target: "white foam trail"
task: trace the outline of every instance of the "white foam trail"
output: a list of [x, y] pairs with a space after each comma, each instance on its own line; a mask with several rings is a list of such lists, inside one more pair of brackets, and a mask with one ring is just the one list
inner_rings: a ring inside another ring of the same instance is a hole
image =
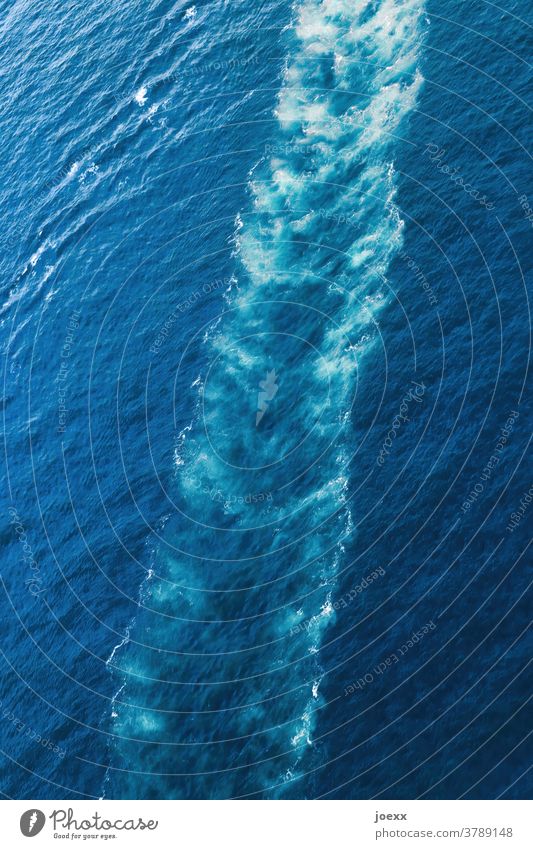
[[[312, 746], [323, 672], [318, 659], [324, 631], [335, 618], [331, 597], [346, 541], [353, 533], [353, 518], [348, 504], [349, 402], [354, 385], [354, 356], [369, 350], [375, 337], [374, 319], [388, 301], [381, 281], [402, 241], [403, 222], [395, 204], [397, 182], [394, 159], [405, 117], [414, 109], [422, 80], [417, 63], [422, 17], [421, 4], [405, 0], [366, 3], [361, 0], [304, 0], [295, 10], [294, 40], [276, 105], [276, 147], [249, 176], [254, 215], [236, 216], [235, 246], [248, 278], [228, 293], [229, 315], [204, 337], [224, 365], [208, 383], [217, 403], [204, 413], [203, 425], [244, 449], [246, 438], [236, 426], [235, 409], [247, 376], [257, 367], [258, 349], [252, 339], [283, 328], [291, 302], [329, 310], [332, 321], [315, 322], [313, 330], [319, 356], [309, 355], [293, 380], [311, 387], [297, 411], [315, 421], [321, 386], [329, 381], [331, 402], [314, 432], [332, 448], [321, 464], [319, 485], [294, 487], [282, 505], [266, 506], [264, 514], [255, 514], [260, 529], [265, 518], [277, 524], [246, 544], [261, 558], [272, 551], [283, 551], [275, 563], [283, 575], [296, 561], [308, 583], [303, 592], [287, 580], [285, 592], [304, 598], [298, 610], [282, 610], [261, 623], [261, 638], [270, 651], [250, 660], [265, 676], [265, 693], [258, 692], [248, 668], [231, 649], [200, 672], [213, 676], [212, 686], [194, 691], [194, 717], [178, 726], [167, 725], [173, 738], [209, 742], [210, 720], [201, 715], [214, 705], [250, 705], [225, 717], [224, 734], [247, 737], [245, 752], [240, 742], [232, 749], [227, 762], [261, 762], [261, 772], [228, 772], [221, 794], [268, 791], [269, 786], [296, 779]], [[190, 427], [183, 430], [175, 444], [174, 467], [189, 515], [215, 515], [217, 502], [210, 503], [201, 493], [215, 484], [228, 494], [237, 491], [241, 481], [213, 450], [201, 426], [190, 434]], [[161, 583], [153, 597], [167, 613], [184, 598], [206, 622], [221, 621], [228, 614], [216, 591], [226, 587], [226, 570], [209, 570], [208, 558], [218, 554], [216, 541], [207, 536], [206, 564], [191, 567], [186, 558], [167, 558], [168, 573], [183, 592]], [[143, 710], [125, 711], [116, 729], [140, 738], [162, 729], [149, 723], [146, 711], [158, 702], [158, 692], [138, 686]], [[187, 752], [185, 743], [180, 771], [207, 775], [219, 765], [211, 747]], [[153, 655], [138, 652], [125, 667], [137, 678], [144, 676]], [[291, 422], [284, 422], [270, 437], [273, 456], [281, 456]], [[194, 645], [195, 652], [210, 654], [213, 629], [207, 628]], [[300, 639], [278, 640], [297, 622], [309, 622]], [[269, 739], [269, 750], [289, 753], [265, 758], [264, 729], [275, 729], [279, 737]], [[223, 505], [227, 515], [238, 526], [248, 508]], [[224, 542], [224, 558], [249, 557], [251, 551], [231, 549], [232, 537]], [[182, 679], [198, 674], [189, 659], [180, 657]], [[189, 526], [176, 532], [183, 551], [190, 551]], [[273, 298], [287, 302], [270, 312], [256, 306]], [[172, 695], [177, 704], [190, 705], [187, 688]], [[276, 700], [269, 696], [272, 686], [291, 695]], [[169, 624], [160, 639], [171, 642], [176, 633]], [[208, 592], [188, 593], [187, 585], [198, 586], [203, 581]], [[205, 386], [201, 379], [197, 385], [199, 408]], [[319, 244], [328, 240], [342, 255]], [[161, 670], [173, 660], [160, 655]], [[208, 792], [197, 776], [198, 792]], [[242, 611], [229, 611], [229, 623]], [[296, 695], [299, 680], [309, 682]], [[234, 692], [224, 681], [237, 681]], [[247, 625], [238, 623], [246, 639]], [[264, 472], [267, 484], [276, 482]]]

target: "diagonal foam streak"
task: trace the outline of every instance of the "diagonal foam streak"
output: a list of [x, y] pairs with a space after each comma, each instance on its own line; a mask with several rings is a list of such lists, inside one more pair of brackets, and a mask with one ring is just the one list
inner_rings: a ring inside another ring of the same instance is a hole
[[418, 69], [419, 46], [424, 20], [420, 4], [407, 1], [308, 0], [295, 6], [289, 51], [275, 108], [277, 125], [274, 137], [250, 177], [250, 208], [236, 219], [235, 252], [239, 265], [223, 314], [207, 337], [210, 366], [199, 382], [196, 421], [179, 436], [176, 452], [176, 500], [181, 512], [167, 525], [167, 535], [129, 642], [112, 662], [125, 687], [113, 707], [113, 728], [119, 739], [113, 765], [130, 770], [112, 774], [112, 795], [151, 797], [225, 797], [249, 794], [300, 796], [309, 791], [297, 780], [317, 759], [313, 737], [322, 704], [320, 648], [325, 630], [334, 617], [334, 583], [354, 527], [347, 492], [354, 395], [360, 364], [377, 338], [376, 320], [388, 302], [382, 279], [402, 242], [403, 222], [395, 204], [397, 180], [393, 161], [401, 144], [402, 123], [414, 108], [423, 79]]

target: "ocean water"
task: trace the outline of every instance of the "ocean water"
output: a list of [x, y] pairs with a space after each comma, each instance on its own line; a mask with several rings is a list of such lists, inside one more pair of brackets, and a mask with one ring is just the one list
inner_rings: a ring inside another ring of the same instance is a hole
[[530, 794], [530, 534], [533, 492], [530, 471], [530, 283], [533, 200], [530, 157], [532, 12], [526, 2], [303, 0], [276, 2], [29, 2], [0, 3], [1, 249], [5, 505], [2, 510], [2, 794], [12, 798], [527, 798]]

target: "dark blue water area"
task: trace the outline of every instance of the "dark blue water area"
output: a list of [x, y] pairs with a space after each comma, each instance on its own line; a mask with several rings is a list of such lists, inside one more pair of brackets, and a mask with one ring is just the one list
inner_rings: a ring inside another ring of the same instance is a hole
[[[321, 215], [313, 234], [280, 249], [269, 223], [282, 213], [251, 183], [267, 184], [270, 153], [304, 171], [308, 156], [294, 152], [297, 124], [280, 128], [278, 96], [297, 50], [294, 9], [272, 3], [51, 3], [0, 5], [0, 53], [2, 57], [0, 263], [4, 396], [5, 506], [2, 510], [2, 794], [15, 798], [167, 797], [352, 798], [526, 798], [530, 793], [528, 634], [531, 605], [528, 569], [528, 490], [531, 229], [521, 197], [531, 197], [530, 98], [531, 15], [526, 3], [428, 2], [421, 17], [416, 63], [424, 81], [386, 147], [378, 135], [370, 156], [376, 170], [360, 185], [361, 159], [348, 163], [337, 188], [331, 176], [302, 200], [300, 213], [334, 208], [338, 218]], [[359, 310], [372, 303], [373, 318], [349, 330], [357, 365], [352, 382], [335, 375], [325, 389], [309, 366], [313, 356], [280, 342], [273, 359], [241, 339], [274, 331], [305, 331], [326, 358], [327, 335], [314, 314], [301, 319], [294, 303], [349, 321], [349, 308], [316, 279], [355, 288]], [[294, 448], [283, 469], [298, 469], [325, 444], [325, 456], [290, 489], [283, 472], [227, 473], [223, 495], [275, 493], [273, 503], [228, 506], [191, 488], [182, 467], [202, 468], [206, 441], [235, 466]], [[256, 381], [281, 362], [279, 413], [248, 439], [241, 434], [243, 392], [255, 412]], [[238, 300], [263, 281], [249, 257], [261, 223], [278, 273], [267, 293], [292, 305], [279, 309]], [[350, 85], [327, 101], [336, 117], [352, 99], [361, 111], [373, 90], [362, 38]], [[379, 275], [348, 264], [344, 252], [353, 240], [352, 212], [360, 232], [376, 234]], [[302, 71], [304, 85], [327, 89], [329, 69]], [[351, 419], [333, 440], [330, 431], [354, 389]], [[248, 355], [255, 363], [249, 391], [234, 373]], [[381, 220], [403, 220], [399, 243]], [[334, 469], [340, 455], [345, 489], [339, 498]], [[388, 163], [393, 163], [394, 196], [386, 198]]]
[[[339, 610], [322, 651], [333, 671], [325, 687], [330, 703], [320, 721], [330, 764], [314, 779], [327, 798], [460, 798], [527, 797], [527, 743], [529, 586], [528, 527], [505, 530], [520, 494], [528, 491], [530, 321], [527, 282], [531, 274], [531, 233], [527, 220], [520, 220], [520, 199], [531, 176], [526, 113], [528, 100], [525, 37], [519, 36], [507, 13], [524, 13], [524, 3], [480, 17], [480, 4], [461, 4], [461, 17], [432, 15], [422, 67], [426, 85], [409, 126], [409, 144], [402, 149], [399, 205], [406, 222], [405, 246], [388, 274], [398, 296], [381, 325], [392, 357], [368, 361], [360, 423], [370, 423], [385, 381], [388, 387], [379, 420], [391, 423], [412, 379], [426, 384], [423, 402], [394, 444], [394, 451], [377, 474], [371, 470], [388, 427], [374, 427], [351, 472], [359, 519], [351, 563], [341, 581], [346, 594], [380, 563], [387, 573], [358, 597], [362, 602]], [[491, 472], [485, 469], [514, 410], [520, 412]], [[456, 169], [493, 209], [488, 209], [450, 179]], [[406, 653], [408, 638], [432, 619], [438, 627]]]
[[[70, 18], [59, 4], [18, 21], [10, 49], [31, 64], [36, 37], [45, 55], [18, 80], [19, 113], [4, 109], [3, 172], [5, 176], [2, 269], [5, 296], [4, 331], [10, 342], [5, 373], [9, 502], [17, 512], [39, 568], [36, 598], [23, 583], [34, 574], [21, 560], [21, 548], [6, 509], [3, 535], [9, 567], [5, 572], [3, 707], [67, 751], [62, 758], [37, 749], [13, 724], [5, 726], [10, 764], [5, 793], [32, 797], [100, 796], [104, 774], [76, 756], [106, 762], [106, 727], [116, 686], [104, 663], [121, 639], [138, 603], [139, 588], [150, 567], [156, 537], [165, 521], [160, 492], [172, 479], [174, 436], [189, 419], [185, 397], [192, 381], [186, 375], [176, 398], [173, 386], [180, 346], [191, 320], [199, 327], [219, 313], [222, 291], [233, 270], [231, 239], [236, 211], [245, 203], [247, 174], [258, 157], [271, 113], [272, 93], [254, 99], [255, 130], [244, 145], [238, 120], [254, 73], [257, 84], [276, 83], [279, 66], [259, 61], [273, 48], [267, 31], [258, 45], [250, 34], [239, 46], [239, 12], [234, 7], [230, 26], [223, 8], [208, 13], [216, 35], [209, 39], [183, 22], [185, 5], [154, 4], [150, 24], [145, 6], [132, 7], [125, 21], [94, 3], [93, 8], [72, 6]], [[155, 357], [148, 350], [167, 318], [198, 292], [203, 296], [174, 328], [170, 350]], [[150, 97], [161, 105], [161, 116], [134, 100], [149, 69]], [[207, 239], [214, 261], [196, 259]], [[149, 393], [149, 424], [146, 420], [145, 393]], [[219, 87], [236, 93], [218, 98]], [[226, 185], [231, 186], [231, 206], [227, 201]]]

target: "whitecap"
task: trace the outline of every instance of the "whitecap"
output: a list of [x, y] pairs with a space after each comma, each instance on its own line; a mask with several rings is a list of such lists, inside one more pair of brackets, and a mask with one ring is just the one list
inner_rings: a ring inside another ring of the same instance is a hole
[[70, 179], [72, 177], [76, 175], [76, 174], [79, 170], [82, 164], [78, 161], [74, 161], [76, 162], [73, 162], [68, 172], [67, 177], [68, 178]]
[[36, 252], [30, 257], [29, 264], [33, 269], [36, 266], [38, 261], [46, 248], [46, 243], [42, 243], [38, 248]]
[[147, 90], [146, 86], [142, 86], [134, 95], [134, 99], [140, 107], [145, 104], [147, 97]]

